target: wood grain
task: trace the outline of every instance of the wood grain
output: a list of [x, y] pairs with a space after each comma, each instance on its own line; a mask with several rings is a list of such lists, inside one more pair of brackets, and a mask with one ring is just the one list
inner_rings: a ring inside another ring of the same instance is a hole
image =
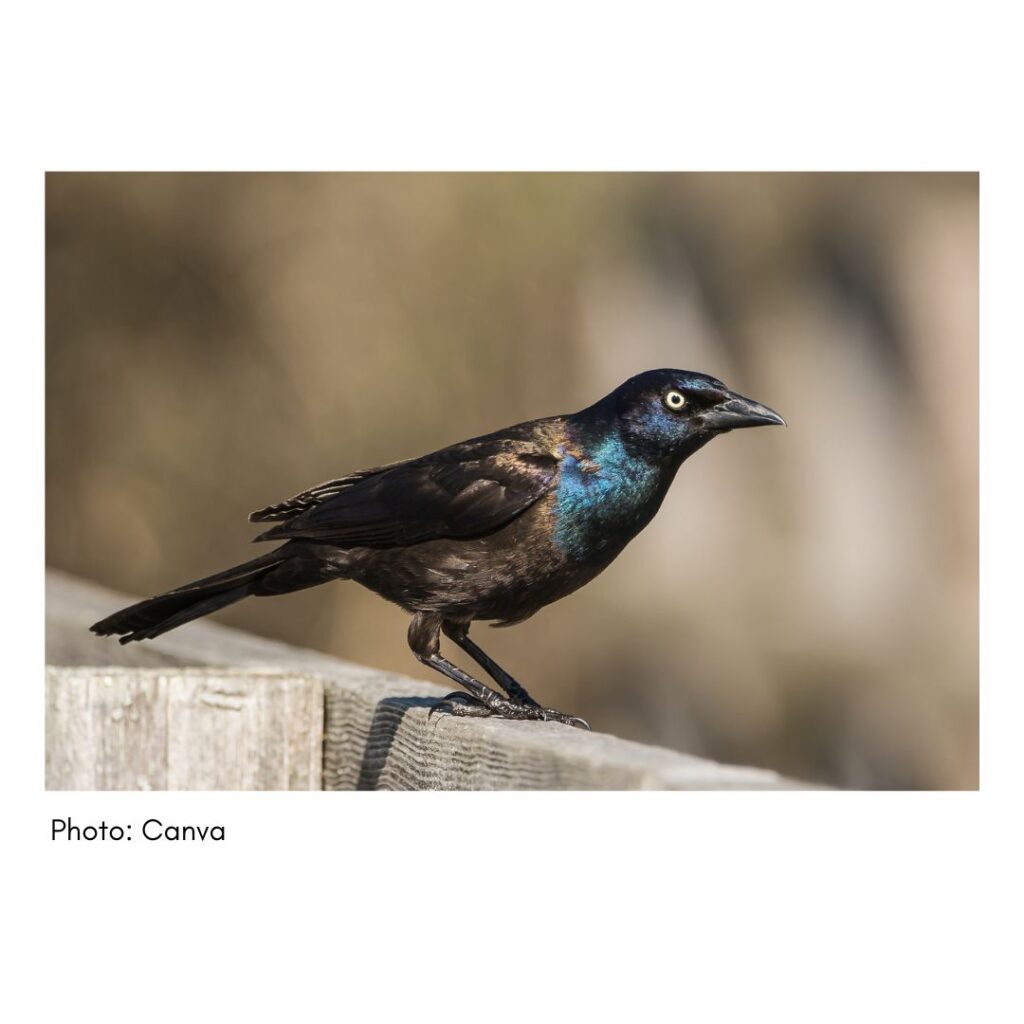
[[319, 678], [288, 672], [213, 669], [49, 668], [47, 672], [46, 781], [47, 789], [90, 790], [276, 790], [321, 788], [323, 688]]

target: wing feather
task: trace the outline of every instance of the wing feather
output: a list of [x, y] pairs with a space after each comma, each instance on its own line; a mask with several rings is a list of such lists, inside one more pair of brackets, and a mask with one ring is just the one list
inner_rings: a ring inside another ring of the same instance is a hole
[[358, 473], [321, 484], [279, 504], [260, 510], [249, 517], [255, 521], [280, 521], [254, 540], [305, 538], [346, 547], [384, 547], [403, 546], [441, 537], [473, 537], [494, 531], [530, 507], [550, 489], [558, 469], [558, 457], [535, 442], [506, 436], [479, 438], [424, 457]]
[[339, 478], [321, 483], [279, 503], [273, 504], [252, 512], [248, 517], [250, 522], [282, 521], [294, 518], [369, 477], [387, 471], [399, 463], [395, 463], [358, 472]]

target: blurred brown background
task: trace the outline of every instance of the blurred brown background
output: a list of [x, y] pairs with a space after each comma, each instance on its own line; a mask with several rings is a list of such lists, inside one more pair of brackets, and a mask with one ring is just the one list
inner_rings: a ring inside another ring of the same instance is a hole
[[[789, 429], [737, 433], [719, 439], [685, 465], [658, 517], [599, 580], [512, 630], [474, 630], [487, 650], [546, 703], [583, 715], [598, 730], [847, 787], [975, 787], [978, 770], [977, 498], [978, 182], [977, 175], [478, 174], [50, 174], [47, 179], [47, 560], [51, 565], [145, 596], [249, 558], [247, 512], [346, 471], [411, 456], [524, 419], [580, 409], [640, 369], [673, 366], [709, 372], [782, 412]], [[354, 584], [333, 584], [292, 596], [244, 602], [218, 616], [229, 624], [407, 674], [421, 673], [405, 645], [406, 615]]]

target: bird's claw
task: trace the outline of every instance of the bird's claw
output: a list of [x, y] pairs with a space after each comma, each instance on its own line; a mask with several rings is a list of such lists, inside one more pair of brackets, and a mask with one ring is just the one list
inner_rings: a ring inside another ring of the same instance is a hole
[[550, 721], [556, 721], [569, 726], [582, 729], [586, 731], [592, 731], [587, 721], [581, 717], [569, 715], [549, 709], [544, 709], [544, 719]]
[[495, 717], [510, 720], [521, 720], [550, 721], [590, 731], [590, 726], [583, 718], [566, 714], [553, 709], [520, 704], [510, 701], [503, 701], [490, 706], [468, 694], [460, 691], [455, 691], [435, 703], [428, 712], [428, 719], [436, 713], [458, 717]]
[[484, 705], [468, 694], [460, 691], [456, 691], [437, 701], [428, 711], [428, 720], [436, 713], [443, 715], [451, 715], [457, 717], [483, 717], [488, 716], [492, 713]]

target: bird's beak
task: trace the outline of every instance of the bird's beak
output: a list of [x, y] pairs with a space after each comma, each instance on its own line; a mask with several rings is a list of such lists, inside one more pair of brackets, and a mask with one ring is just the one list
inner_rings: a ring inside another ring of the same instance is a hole
[[727, 392], [723, 399], [704, 414], [704, 425], [715, 431], [722, 431], [768, 425], [786, 425], [784, 419], [770, 408], [733, 392]]

